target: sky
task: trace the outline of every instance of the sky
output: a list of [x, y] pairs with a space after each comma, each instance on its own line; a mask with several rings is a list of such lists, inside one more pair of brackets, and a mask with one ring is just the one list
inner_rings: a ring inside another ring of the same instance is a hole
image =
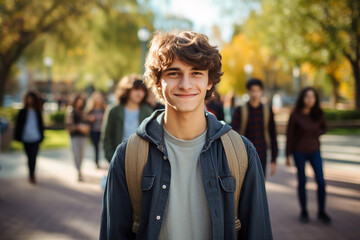
[[193, 22], [194, 26], [194, 30], [205, 34], [210, 37], [212, 34], [212, 26], [216, 25], [220, 26], [222, 39], [225, 41], [230, 41], [233, 33], [232, 27], [234, 22], [240, 24], [248, 15], [252, 9], [258, 9], [260, 8], [258, 4], [247, 1], [233, 0], [152, 0], [153, 9], [159, 13], [159, 15], [168, 13], [187, 18]]

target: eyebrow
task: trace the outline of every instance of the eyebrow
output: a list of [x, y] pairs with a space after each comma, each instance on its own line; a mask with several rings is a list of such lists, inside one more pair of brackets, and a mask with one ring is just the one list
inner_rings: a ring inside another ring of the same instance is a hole
[[[172, 67], [174, 68], [169, 68], [165, 70], [164, 71], [164, 72], [173, 71], [181, 71], [181, 69], [180, 68]], [[191, 70], [200, 71], [205, 71], [205, 69], [202, 69], [194, 67], [192, 68], [191, 69]]]
[[180, 71], [180, 68], [169, 68], [165, 70], [164, 71], [164, 72], [173, 71]]

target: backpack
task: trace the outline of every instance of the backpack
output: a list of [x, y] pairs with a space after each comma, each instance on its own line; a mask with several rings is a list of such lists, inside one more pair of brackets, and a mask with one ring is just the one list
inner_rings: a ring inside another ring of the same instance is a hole
[[[141, 208], [141, 182], [144, 168], [147, 162], [149, 147], [149, 143], [135, 133], [130, 136], [127, 144], [125, 156], [125, 172], [127, 185], [133, 210], [133, 221], [132, 232], [137, 233], [140, 224]], [[241, 189], [248, 166], [248, 158], [244, 143], [239, 134], [233, 130], [232, 130], [221, 136], [221, 139], [231, 173], [235, 180], [236, 184], [236, 189], [234, 194], [235, 206], [235, 230], [237, 234], [241, 228], [241, 223], [238, 217], [238, 206]]]
[[[271, 146], [271, 141], [269, 132], [269, 128], [270, 112], [268, 107], [266, 106], [268, 105], [263, 104], [263, 113], [264, 125], [263, 123], [264, 129], [264, 134], [266, 143], [268, 150]], [[243, 105], [242, 107], [241, 105], [241, 125], [239, 131], [239, 132], [241, 135], [245, 135], [245, 133], [248, 121], [249, 115], [248, 107], [247, 105]]]

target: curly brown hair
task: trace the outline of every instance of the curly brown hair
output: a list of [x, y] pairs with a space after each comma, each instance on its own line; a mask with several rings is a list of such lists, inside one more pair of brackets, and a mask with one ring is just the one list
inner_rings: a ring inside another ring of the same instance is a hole
[[148, 88], [152, 90], [158, 99], [163, 102], [164, 100], [161, 90], [157, 88], [160, 83], [160, 79], [162, 72], [168, 68], [176, 57], [187, 64], [199, 69], [209, 70], [209, 83], [212, 83], [212, 88], [206, 92], [205, 100], [208, 100], [212, 98], [215, 87], [219, 82], [223, 73], [221, 70], [222, 65], [221, 60], [222, 58], [216, 46], [211, 46], [208, 37], [202, 34], [188, 31], [183, 31], [181, 32], [174, 32], [170, 33], [162, 32], [157, 32], [154, 34], [150, 44], [150, 48], [146, 59], [145, 66], [144, 81]]

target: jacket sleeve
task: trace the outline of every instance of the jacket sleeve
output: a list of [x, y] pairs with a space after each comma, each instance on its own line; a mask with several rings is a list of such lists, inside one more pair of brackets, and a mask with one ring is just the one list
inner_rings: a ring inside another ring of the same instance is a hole
[[243, 137], [244, 142], [247, 150], [248, 158], [248, 167], [240, 195], [239, 206], [239, 216], [241, 223], [241, 229], [239, 233], [239, 239], [264, 240], [272, 240], [272, 233], [269, 212], [267, 198], [265, 188], [265, 182], [259, 157], [253, 144], [247, 139]]
[[103, 198], [103, 204], [100, 229], [100, 240], [121, 239], [135, 239], [135, 235], [132, 231], [132, 207], [126, 183], [124, 158], [125, 156], [126, 144], [124, 141], [117, 149], [111, 161], [104, 193]]
[[277, 139], [276, 126], [274, 118], [274, 114], [271, 108], [270, 109], [270, 113], [269, 126], [269, 130], [271, 141], [271, 162], [275, 162], [276, 164], [276, 159], [278, 155], [278, 148]]
[[288, 122], [286, 136], [286, 157], [290, 155], [293, 150], [293, 146], [294, 138], [293, 140], [295, 133], [295, 129], [294, 114], [291, 114]]
[[42, 112], [40, 111], [37, 112], [38, 117], [39, 129], [41, 137], [41, 140], [39, 141], [43, 141], [44, 137], [44, 129], [45, 131], [44, 123], [42, 115]]
[[328, 129], [327, 124], [325, 118], [325, 116], [323, 115], [320, 120], [319, 135], [322, 135], [326, 133]]
[[116, 125], [115, 121], [116, 115], [115, 117], [116, 112], [112, 110], [115, 108], [112, 108], [107, 116], [104, 129], [103, 141], [103, 145], [105, 156], [105, 158], [110, 162], [112, 158], [117, 146], [115, 143]]
[[76, 131], [76, 127], [74, 122], [73, 109], [72, 107], [67, 107], [65, 114], [65, 126], [66, 130], [70, 133], [74, 131], [75, 129]]

